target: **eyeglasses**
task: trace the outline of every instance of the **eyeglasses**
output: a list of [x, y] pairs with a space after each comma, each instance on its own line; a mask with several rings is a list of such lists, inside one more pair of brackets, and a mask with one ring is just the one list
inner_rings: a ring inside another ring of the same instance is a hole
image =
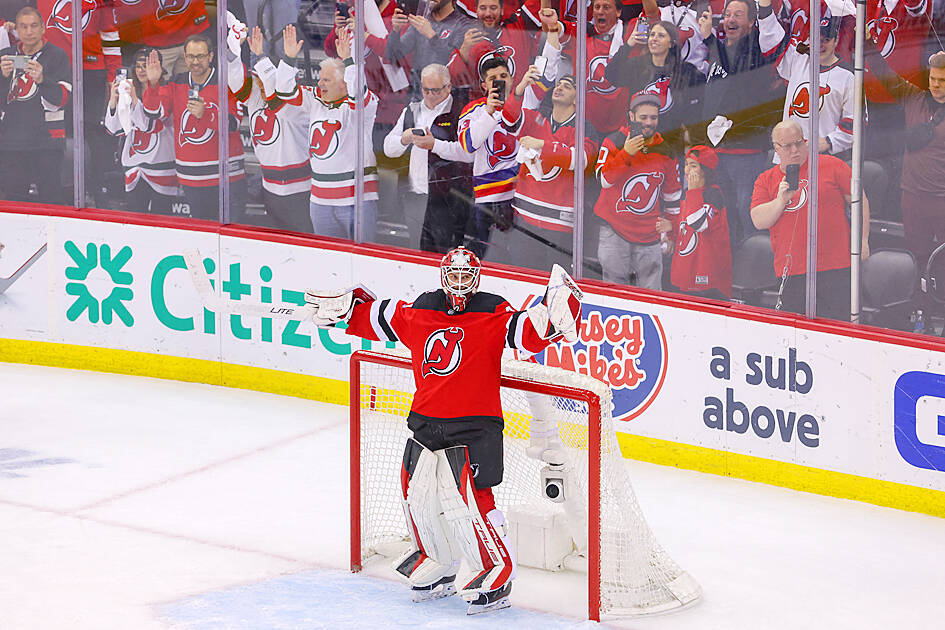
[[806, 145], [807, 141], [803, 139], [797, 141], [789, 143], [783, 143], [773, 142], [773, 144], [776, 148], [784, 150], [798, 149], [802, 148]]
[[195, 55], [189, 54], [185, 54], [184, 57], [187, 62], [202, 61], [210, 56], [208, 52], [207, 54], [201, 54]]
[[429, 95], [436, 95], [442, 93], [446, 89], [450, 88], [450, 83], [445, 85], [438, 88], [421, 87], [423, 93]]

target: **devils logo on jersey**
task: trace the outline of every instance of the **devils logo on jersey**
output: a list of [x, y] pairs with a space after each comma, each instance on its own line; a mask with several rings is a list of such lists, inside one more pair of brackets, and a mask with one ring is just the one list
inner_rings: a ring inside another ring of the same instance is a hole
[[793, 212], [805, 206], [808, 200], [808, 187], [809, 181], [805, 179], [800, 181], [799, 186], [799, 190], [797, 194], [797, 201], [793, 201], [788, 204], [785, 209], [786, 212]]
[[660, 171], [650, 173], [640, 173], [633, 176], [624, 184], [620, 198], [617, 203], [616, 209], [617, 213], [626, 212], [642, 215], [654, 208], [658, 201], [664, 179], [664, 175]]
[[338, 133], [342, 125], [341, 121], [317, 121], [311, 124], [311, 135], [310, 152], [311, 156], [320, 159], [328, 159], [336, 152], [340, 144]]
[[[809, 118], [810, 110], [809, 82], [803, 82], [796, 90], [791, 102], [789, 109], [789, 115], [796, 116], [803, 118]], [[825, 96], [831, 92], [831, 86], [819, 86], [819, 101], [818, 110], [823, 108]]]
[[509, 46], [499, 46], [481, 57], [478, 63], [478, 76], [483, 77], [483, 65], [489, 60], [495, 58], [502, 58], [507, 63], [510, 76], [515, 76], [515, 63], [514, 59], [515, 49]]
[[644, 87], [641, 91], [642, 93], [651, 94], [658, 96], [661, 102], [660, 113], [663, 114], [669, 110], [673, 104], [673, 99], [670, 85], [671, 81], [670, 77], [660, 77]]
[[[52, 9], [46, 24], [46, 28], [55, 28], [65, 33], [72, 34], [72, 0], [57, 0]], [[96, 8], [96, 2], [93, 0], [82, 0], [82, 30], [84, 31], [90, 22], [92, 13]]]
[[606, 80], [605, 75], [606, 68], [609, 60], [608, 56], [598, 56], [590, 60], [588, 64], [588, 76], [587, 80], [588, 88], [592, 91], [599, 94], [610, 94], [615, 92], [617, 88], [612, 85]]
[[692, 49], [692, 42], [689, 40], [695, 35], [695, 31], [693, 28], [686, 26], [679, 26], [678, 29], [680, 40], [680, 58], [684, 60], [688, 59]]
[[791, 32], [790, 45], [795, 46], [799, 43], [806, 43], [809, 35], [809, 28], [808, 26], [809, 20], [805, 12], [801, 10], [795, 10], [791, 17]]
[[252, 141], [254, 145], [271, 145], [280, 137], [281, 126], [277, 117], [276, 112], [266, 107], [256, 110], [251, 116], [250, 121], [250, 126], [252, 137]]
[[680, 256], [687, 256], [693, 253], [696, 249], [698, 245], [698, 234], [700, 230], [698, 228], [694, 228], [690, 221], [696, 222], [696, 226], [706, 218], [714, 215], [714, 209], [708, 204], [704, 204], [701, 208], [695, 212], [691, 213], [686, 219], [680, 222], [676, 248], [677, 251]]
[[7, 102], [11, 102], [15, 100], [24, 101], [31, 99], [37, 92], [37, 86], [30, 75], [23, 73], [16, 78], [11, 87], [8, 95]]
[[424, 378], [431, 374], [443, 376], [453, 373], [458, 367], [462, 358], [461, 342], [464, 337], [463, 328], [451, 327], [444, 329], [440, 329], [432, 333], [424, 343], [424, 357], [421, 366], [421, 373]]
[[214, 122], [216, 118], [214, 111], [217, 107], [215, 103], [211, 102], [205, 102], [205, 112], [203, 118], [198, 118], [190, 113], [190, 111], [185, 110], [181, 118], [179, 133], [178, 144], [182, 146], [189, 143], [196, 145], [204, 144], [212, 139], [215, 133], [215, 127]]
[[132, 131], [131, 140], [131, 146], [129, 149], [129, 157], [139, 155], [150, 153], [156, 149], [158, 142], [158, 134], [153, 132], [147, 132], [136, 129]]
[[186, 11], [190, 5], [191, 0], [158, 0], [158, 6], [156, 12], [156, 18], [159, 20], [174, 15], [180, 14]]
[[899, 25], [896, 19], [888, 16], [884, 16], [877, 19], [869, 21], [867, 25], [867, 32], [872, 34], [876, 39], [882, 57], [886, 58], [894, 51], [896, 43], [895, 31]]
[[498, 164], [503, 161], [514, 159], [517, 153], [518, 147], [518, 143], [517, 138], [500, 131], [495, 131], [486, 143], [486, 147], [488, 154], [488, 162], [490, 167], [493, 168]]

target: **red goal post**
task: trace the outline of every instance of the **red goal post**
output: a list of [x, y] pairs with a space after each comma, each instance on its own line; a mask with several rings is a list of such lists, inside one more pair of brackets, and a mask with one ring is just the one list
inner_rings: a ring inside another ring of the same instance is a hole
[[[610, 388], [591, 377], [522, 361], [504, 360], [501, 383], [505, 422], [505, 480], [495, 489], [497, 506], [506, 511], [525, 502], [543, 510], [552, 505], [540, 492], [537, 472], [543, 463], [524, 455], [531, 425], [537, 423], [534, 408], [541, 407], [543, 415], [554, 415], [555, 428], [570, 455], [574, 483], [568, 487], [578, 494], [583, 529], [574, 537], [573, 554], [587, 557], [588, 617], [598, 622], [602, 612], [616, 616], [650, 614], [679, 608], [699, 598], [699, 586], [669, 558], [649, 531], [632, 494], [610, 414], [612, 403]], [[350, 570], [360, 571], [365, 559], [377, 553], [385, 555], [384, 546], [406, 541], [406, 527], [400, 505], [399, 466], [408, 430], [405, 423], [414, 389], [410, 357], [403, 355], [357, 350], [350, 360]], [[538, 404], [536, 396], [554, 404]], [[602, 494], [602, 477], [608, 485]], [[602, 534], [608, 540], [602, 551]], [[602, 507], [602, 496], [607, 496], [607, 504]]]

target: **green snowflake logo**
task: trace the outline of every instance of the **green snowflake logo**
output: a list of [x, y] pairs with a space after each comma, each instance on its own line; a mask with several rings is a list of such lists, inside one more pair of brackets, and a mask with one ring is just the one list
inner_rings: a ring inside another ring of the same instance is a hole
[[66, 293], [76, 298], [65, 314], [69, 321], [76, 321], [84, 312], [88, 311], [88, 318], [91, 323], [98, 323], [99, 319], [106, 325], [111, 324], [115, 315], [129, 328], [133, 325], [134, 319], [124, 303], [133, 299], [133, 290], [127, 286], [113, 286], [109, 294], [100, 302], [95, 298], [87, 285], [90, 272], [99, 267], [107, 273], [113, 285], [131, 285], [133, 278], [131, 272], [121, 271], [132, 255], [132, 250], [127, 246], [122, 247], [113, 258], [110, 245], [104, 244], [99, 247], [92, 243], [88, 243], [84, 255], [76, 244], [68, 240], [63, 247], [75, 264], [65, 269], [66, 278], [73, 281], [67, 283], [65, 287]]

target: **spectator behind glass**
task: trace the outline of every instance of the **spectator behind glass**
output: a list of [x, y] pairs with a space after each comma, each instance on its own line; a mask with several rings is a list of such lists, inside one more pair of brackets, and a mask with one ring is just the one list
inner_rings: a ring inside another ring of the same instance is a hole
[[[494, 57], [483, 63], [482, 91], [489, 96], [470, 102], [465, 108], [460, 119], [459, 138], [462, 147], [474, 158], [473, 171], [473, 185], [475, 200], [473, 211], [474, 239], [469, 247], [480, 259], [485, 258], [494, 228], [504, 232], [510, 228], [513, 212], [511, 205], [519, 165], [516, 160], [518, 149], [517, 137], [501, 124], [501, 110], [514, 87], [507, 63], [502, 57]], [[507, 251], [497, 251], [489, 255], [504, 261], [507, 257]]]
[[699, 25], [699, 16], [689, 5], [690, 0], [677, 0], [659, 7], [656, 0], [643, 0], [644, 15], [629, 21], [627, 31], [624, 38], [632, 56], [646, 52], [649, 30], [647, 26], [640, 27], [640, 22], [646, 22], [651, 27], [662, 20], [670, 23], [679, 31], [678, 42], [679, 56], [684, 61], [690, 63], [703, 75], [708, 71], [707, 55], [708, 51]]
[[[819, 103], [819, 131], [817, 140], [819, 153], [843, 154], [852, 147], [853, 136], [854, 83], [853, 68], [840, 60], [835, 53], [840, 23], [839, 19], [825, 17], [821, 23], [821, 49], [819, 55], [819, 93], [815, 100]], [[787, 94], [784, 102], [782, 120], [792, 119], [799, 123], [804, 131], [805, 139], [810, 139], [810, 102], [809, 78], [811, 59], [810, 50], [806, 54], [799, 51], [798, 44], [792, 39], [776, 64], [777, 73], [787, 82]], [[763, 50], [779, 47], [785, 36], [785, 30], [772, 12], [759, 20], [759, 40]], [[759, 0], [760, 7], [770, 6], [772, 0]]]
[[[753, 0], [728, 0], [720, 27], [725, 36], [721, 41], [712, 34], [712, 19], [709, 11], [705, 11], [700, 18], [700, 25], [708, 50], [709, 70], [703, 108], [705, 121], [710, 121], [706, 133], [719, 158], [718, 181], [728, 205], [730, 227], [736, 240], [746, 237], [756, 231], [750, 215], [751, 195], [756, 178], [766, 167], [770, 128], [781, 119], [785, 87], [770, 64], [777, 58], [778, 49], [764, 50], [760, 47], [756, 19], [758, 11]], [[771, 12], [771, 6], [761, 8], [762, 18]]]
[[421, 71], [422, 101], [408, 103], [384, 142], [387, 157], [396, 158], [409, 151], [409, 168], [400, 198], [410, 236], [410, 246], [415, 249], [444, 253], [455, 246], [463, 243], [469, 212], [467, 200], [472, 194], [470, 162], [474, 159], [458, 142], [459, 119], [464, 103], [451, 93], [449, 70], [441, 64], [431, 64]]
[[125, 44], [141, 44], [161, 51], [165, 79], [186, 72], [188, 68], [184, 56], [184, 43], [188, 37], [206, 31], [210, 24], [204, 0], [188, 0], [173, 2], [166, 0], [113, 0], [115, 13], [121, 39]]
[[678, 214], [681, 191], [676, 162], [664, 152], [664, 141], [658, 132], [660, 99], [654, 94], [636, 94], [631, 101], [629, 116], [630, 124], [605, 138], [597, 158], [596, 173], [603, 188], [593, 212], [604, 220], [599, 229], [598, 258], [603, 269], [603, 281], [629, 285], [635, 275], [637, 286], [655, 290], [661, 289], [662, 270], [661, 217]]
[[[920, 270], [924, 272], [929, 257], [935, 246], [945, 242], [945, 52], [937, 52], [929, 58], [928, 91], [921, 90], [894, 72], [883, 60], [880, 52], [873, 40], [868, 39], [866, 45], [867, 61], [887, 91], [903, 103], [906, 118], [905, 150], [901, 184], [901, 201], [904, 230], [908, 245], [915, 256]], [[933, 304], [925, 292], [917, 291], [916, 308], [928, 313]]]
[[[586, 50], [587, 66], [587, 86], [586, 117], [601, 134], [609, 134], [620, 128], [626, 121], [627, 104], [631, 93], [626, 88], [616, 87], [605, 77], [608, 64], [617, 53], [624, 40], [624, 23], [619, 17], [618, 0], [594, 0], [591, 7], [592, 21], [587, 30]], [[572, 43], [570, 53], [574, 54]]]
[[111, 134], [122, 138], [121, 161], [124, 171], [127, 210], [160, 214], [172, 214], [172, 208], [178, 192], [178, 184], [174, 160], [174, 132], [172, 122], [167, 118], [153, 118], [146, 115], [139, 96], [143, 94], [148, 83], [147, 74], [147, 60], [151, 55], [155, 55], [155, 63], [160, 64], [160, 53], [155, 50], [142, 49], [135, 56], [132, 76], [126, 79], [118, 78], [113, 82], [104, 120], [106, 130]]
[[[377, 97], [365, 85], [363, 94], [356, 96], [357, 70], [360, 66], [352, 58], [351, 34], [347, 28], [338, 28], [336, 44], [340, 58], [328, 58], [321, 61], [317, 90], [302, 90], [291, 76], [289, 89], [278, 89], [291, 101], [299, 101], [308, 114], [310, 139], [309, 151], [311, 176], [310, 215], [315, 233], [336, 238], [353, 239], [355, 230], [355, 158], [358, 142], [362, 143], [363, 157], [363, 201], [361, 208], [364, 231], [363, 238], [369, 242], [374, 241], [378, 197], [376, 160], [372, 147], [372, 130], [378, 105]], [[360, 101], [363, 113], [364, 128], [356, 127], [356, 101]]]
[[[262, 171], [263, 201], [267, 216], [263, 224], [268, 227], [309, 233], [313, 230], [308, 212], [311, 177], [308, 160], [309, 128], [308, 113], [297, 100], [289, 101], [280, 96], [280, 81], [287, 84], [294, 81], [296, 69], [280, 59], [278, 69], [268, 56], [264, 56], [264, 37], [259, 26], [253, 28], [248, 40], [252, 58], [256, 59], [252, 73], [248, 73], [241, 58], [234, 55], [228, 60], [228, 84], [230, 92], [248, 108], [249, 128], [255, 154]], [[295, 58], [301, 49], [301, 42], [297, 39], [294, 25], [288, 25], [280, 39], [289, 58]]]
[[[647, 51], [637, 56], [630, 56], [632, 50], [628, 44], [624, 44], [607, 66], [605, 78], [614, 85], [628, 88], [629, 93], [634, 94], [641, 92], [658, 95], [661, 103], [660, 114], [660, 129], [667, 147], [671, 153], [681, 159], [686, 143], [686, 125], [692, 125], [692, 135], [705, 131], [696, 125], [703, 120], [702, 103], [705, 87], [706, 77], [692, 64], [681, 60], [679, 33], [674, 24], [662, 21], [650, 24], [646, 41]], [[629, 42], [636, 38], [637, 33], [629, 28]], [[696, 137], [691, 142], [702, 142], [701, 138]]]
[[[122, 61], [115, 18], [110, 0], [82, 0], [82, 70], [83, 92], [83, 121], [86, 163], [96, 166], [85, 170], [86, 186], [89, 197], [88, 204], [107, 208], [103, 174], [114, 162], [115, 145], [110, 136], [106, 133], [102, 124], [102, 117], [110, 89], [110, 82], [114, 80], [117, 69], [121, 67]], [[71, 61], [72, 55], [72, 0], [37, 0], [37, 9], [45, 16], [46, 36], [48, 41], [66, 51]], [[72, 120], [71, 114], [66, 120], [67, 131], [71, 134]]]
[[671, 266], [671, 281], [676, 289], [691, 295], [719, 299], [731, 298], [732, 292], [732, 255], [725, 207], [720, 189], [715, 184], [715, 170], [718, 165], [718, 158], [714, 150], [706, 146], [694, 146], [687, 152], [685, 162], [686, 193], [674, 222], [661, 217], [659, 231], [674, 233], [674, 248]]
[[429, 3], [422, 2], [417, 6], [430, 9], [428, 16], [416, 14], [407, 15], [400, 7], [395, 8], [392, 20], [392, 31], [387, 41], [386, 55], [389, 61], [398, 61], [412, 54], [412, 65], [410, 75], [411, 100], [418, 100], [422, 98], [420, 87], [420, 71], [431, 63], [448, 64], [451, 54], [462, 46], [466, 32], [476, 23], [455, 9], [453, 0], [437, 0]]
[[539, 40], [533, 32], [526, 32], [524, 22], [520, 14], [516, 14], [503, 23], [502, 19], [504, 6], [502, 0], [478, 0], [476, 13], [477, 23], [466, 32], [461, 46], [452, 53], [448, 65], [454, 85], [465, 87], [470, 87], [476, 96], [481, 95], [479, 86], [482, 66], [485, 61], [496, 56], [504, 57], [508, 63], [513, 83], [518, 84], [522, 79], [530, 61], [535, 55], [538, 48]]
[[230, 215], [233, 222], [242, 222], [246, 199], [246, 185], [242, 144], [238, 130], [237, 100], [233, 94], [229, 94], [226, 111], [222, 113], [218, 99], [218, 80], [211, 41], [203, 33], [189, 37], [185, 43], [185, 58], [189, 72], [175, 75], [165, 87], [158, 85], [164, 71], [157, 56], [149, 56], [147, 63], [148, 86], [142, 100], [146, 114], [153, 119], [171, 118], [175, 131], [175, 157], [177, 174], [191, 217], [210, 220], [219, 220], [219, 184], [220, 178], [218, 129], [220, 116], [228, 117], [229, 139], [228, 169], [230, 188]]
[[[780, 163], [763, 172], [755, 183], [751, 207], [751, 216], [758, 230], [769, 230], [774, 256], [774, 272], [783, 280], [781, 298], [783, 310], [803, 314], [806, 306], [807, 240], [810, 187], [807, 141], [799, 124], [794, 119], [777, 123], [771, 134], [773, 146], [780, 159]], [[849, 165], [833, 156], [818, 153], [817, 295], [817, 316], [850, 321], [850, 226], [846, 214], [846, 204], [850, 204], [852, 175]], [[863, 195], [861, 261], [869, 256], [869, 202]], [[787, 175], [788, 166], [799, 166], [798, 188], [792, 188]]]
[[[17, 45], [0, 51], [0, 168], [0, 187], [2, 198], [15, 201], [36, 201], [55, 204], [66, 203], [62, 183], [62, 164], [65, 146], [65, 108], [72, 90], [70, 62], [66, 53], [45, 40], [42, 16], [33, 7], [24, 7], [16, 16]], [[29, 57], [23, 68], [17, 69], [13, 56]], [[30, 186], [36, 184], [37, 197], [29, 197]]]

